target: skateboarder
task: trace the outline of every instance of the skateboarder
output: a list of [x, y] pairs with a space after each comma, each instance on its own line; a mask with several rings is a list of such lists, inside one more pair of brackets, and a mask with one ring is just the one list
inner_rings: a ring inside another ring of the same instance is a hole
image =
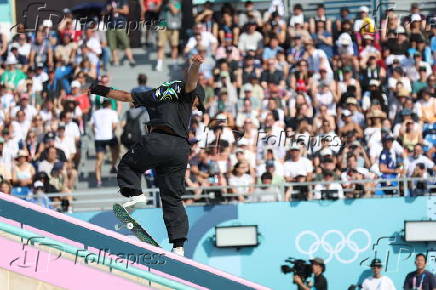
[[188, 231], [188, 221], [181, 197], [185, 192], [185, 185], [184, 180], [190, 149], [187, 136], [189, 131], [192, 108], [195, 107], [204, 112], [204, 89], [198, 84], [198, 75], [200, 67], [204, 60], [200, 55], [194, 55], [190, 62], [185, 81], [178, 81], [166, 82], [158, 87], [146, 92], [136, 93], [130, 93], [99, 85], [92, 85], [88, 93], [99, 95], [121, 101], [133, 103], [136, 107], [145, 106], [150, 116], [151, 130], [150, 134], [145, 136], [123, 156], [118, 166], [118, 173], [117, 178], [122, 196], [130, 197], [129, 201], [123, 204], [123, 208], [134, 208], [147, 201], [141, 190], [141, 176], [147, 169], [154, 168], [157, 174], [157, 184], [159, 188], [162, 202], [164, 221], [167, 229], [169, 240], [173, 245], [172, 252], [184, 256], [184, 250], [183, 245], [186, 240]]

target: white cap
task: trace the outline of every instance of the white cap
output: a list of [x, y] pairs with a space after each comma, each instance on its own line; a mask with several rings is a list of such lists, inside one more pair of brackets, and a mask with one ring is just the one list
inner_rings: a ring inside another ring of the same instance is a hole
[[246, 91], [252, 91], [253, 89], [253, 85], [251, 83], [247, 83], [243, 85], [243, 89], [244, 93]]
[[333, 155], [333, 154], [332, 150], [328, 148], [324, 148], [324, 149], [320, 151], [320, 155], [323, 156]]
[[411, 22], [417, 21], [421, 21], [422, 20], [420, 14], [412, 14], [411, 17]]
[[343, 116], [348, 117], [352, 115], [352, 113], [348, 110], [343, 110], [342, 113]]
[[403, 26], [399, 26], [396, 30], [396, 33], [405, 33], [405, 30]]
[[34, 188], [43, 187], [44, 187], [43, 181], [42, 183], [40, 180], [37, 180], [33, 185]]
[[74, 88], [81, 88], [81, 83], [78, 81], [76, 80], [72, 82], [71, 87]]
[[343, 37], [342, 34], [339, 38], [339, 43], [343, 45], [350, 45], [352, 41], [351, 38], [344, 35]]
[[359, 9], [360, 12], [368, 13], [369, 12], [369, 8], [366, 6], [361, 6]]
[[375, 79], [371, 79], [369, 83], [370, 87], [372, 85], [379, 86], [379, 81]]
[[300, 145], [298, 143], [292, 142], [292, 143], [289, 149], [292, 150], [299, 150], [300, 152], [301, 148]]
[[43, 20], [43, 22], [42, 26], [45, 27], [52, 27], [53, 25], [52, 20], [48, 19], [44, 19], [46, 20]]

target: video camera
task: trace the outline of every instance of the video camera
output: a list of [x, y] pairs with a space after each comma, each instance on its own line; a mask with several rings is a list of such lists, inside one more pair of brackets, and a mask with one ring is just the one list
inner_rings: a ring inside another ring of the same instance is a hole
[[291, 258], [286, 259], [287, 264], [285, 264], [281, 266], [281, 270], [284, 274], [293, 273], [298, 276], [304, 281], [306, 281], [308, 277], [312, 276], [312, 265], [304, 260], [300, 259], [296, 259], [289, 257]]

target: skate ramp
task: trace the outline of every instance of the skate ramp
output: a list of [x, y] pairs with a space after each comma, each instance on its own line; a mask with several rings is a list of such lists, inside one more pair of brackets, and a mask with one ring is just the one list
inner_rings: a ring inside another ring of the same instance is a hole
[[[131, 269], [138, 271], [132, 276], [142, 276], [140, 280], [147, 280], [172, 289], [267, 289], [267, 288], [224, 272], [182, 257], [177, 256], [162, 249], [154, 247], [142, 242], [137, 241], [113, 231], [49, 210], [8, 195], [0, 195], [0, 215], [3, 219], [0, 222], [8, 233], [17, 236], [26, 236], [37, 235], [49, 239], [52, 244], [62, 243], [57, 248], [68, 248], [74, 255], [74, 249], [82, 249], [81, 254], [89, 252], [94, 256], [94, 260], [110, 257], [114, 260], [118, 257]], [[16, 232], [20, 230], [28, 232]], [[58, 275], [63, 276], [62, 272]]]

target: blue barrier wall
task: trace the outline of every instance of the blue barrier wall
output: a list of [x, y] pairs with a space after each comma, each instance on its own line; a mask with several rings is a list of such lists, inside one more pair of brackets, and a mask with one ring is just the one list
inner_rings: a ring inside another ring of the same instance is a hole
[[12, 23], [12, 11], [11, 4], [12, 0], [0, 0], [0, 22], [11, 23]]
[[[384, 274], [390, 277], [394, 282], [396, 287], [401, 289], [405, 275], [414, 269], [414, 255], [420, 252], [429, 253], [429, 270], [436, 271], [436, 244], [414, 243], [406, 243], [403, 239], [404, 220], [419, 220], [428, 218], [436, 200], [429, 197], [418, 198], [385, 198], [339, 201], [334, 202], [320, 201], [297, 203], [265, 203], [222, 205], [207, 207], [187, 207], [191, 229], [186, 249], [187, 256], [201, 262], [275, 289], [296, 289], [291, 280], [292, 276], [280, 274], [280, 265], [289, 257], [308, 259], [319, 256], [325, 259], [327, 263], [326, 276], [332, 289], [346, 289], [352, 284], [362, 283], [363, 279], [370, 275], [369, 264], [374, 257], [380, 258], [386, 266]], [[213, 246], [214, 225], [236, 225], [258, 225], [260, 236], [260, 245], [254, 248], [234, 249], [218, 249]], [[169, 247], [160, 209], [144, 209], [136, 211], [134, 215], [164, 247]], [[73, 216], [113, 230], [116, 221], [111, 212], [74, 213]], [[132, 235], [127, 231], [123, 231], [128, 235]]]

